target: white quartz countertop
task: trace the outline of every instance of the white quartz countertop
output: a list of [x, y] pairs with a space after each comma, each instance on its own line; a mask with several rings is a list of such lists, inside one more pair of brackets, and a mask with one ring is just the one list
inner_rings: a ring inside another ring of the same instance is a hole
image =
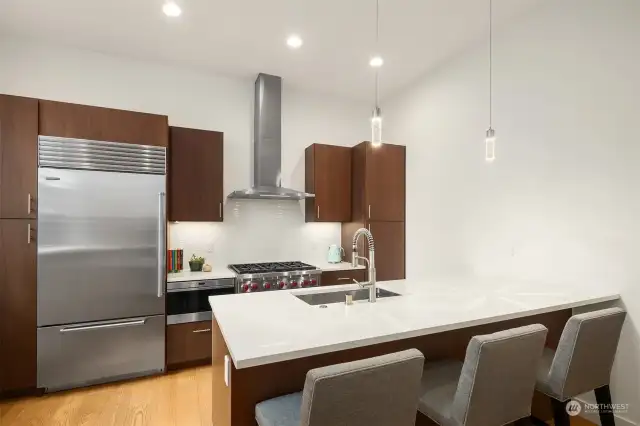
[[381, 298], [375, 303], [359, 301], [350, 306], [340, 303], [330, 304], [325, 308], [309, 305], [293, 295], [329, 291], [338, 291], [358, 288], [356, 284], [318, 288], [209, 297], [209, 301], [236, 368], [244, 368], [402, 339], [588, 305], [618, 299], [619, 294], [605, 288], [581, 284], [547, 283], [498, 279], [462, 278], [447, 278], [439, 280], [403, 280], [378, 283], [378, 287], [400, 293], [401, 297]]
[[[226, 265], [213, 267], [212, 272], [192, 272], [187, 269], [176, 273], [169, 273], [167, 276], [167, 282], [194, 281], [212, 279], [235, 278], [235, 273], [229, 269]], [[324, 272], [359, 269], [363, 269], [366, 267], [360, 265], [354, 269], [350, 262], [333, 263], [323, 262], [304, 262], [315, 266]]]
[[215, 267], [209, 272], [192, 272], [188, 269], [180, 272], [167, 274], [167, 282], [195, 281], [228, 278], [235, 278], [235, 273], [233, 272], [225, 266]]

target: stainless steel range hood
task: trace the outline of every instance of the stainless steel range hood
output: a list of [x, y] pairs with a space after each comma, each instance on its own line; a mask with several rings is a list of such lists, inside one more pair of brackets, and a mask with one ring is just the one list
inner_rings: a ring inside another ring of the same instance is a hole
[[280, 77], [264, 74], [259, 74], [255, 84], [254, 115], [253, 177], [253, 185], [250, 189], [236, 190], [227, 196], [232, 199], [260, 199], [301, 200], [315, 195], [281, 187], [281, 145], [282, 123], [282, 81]]

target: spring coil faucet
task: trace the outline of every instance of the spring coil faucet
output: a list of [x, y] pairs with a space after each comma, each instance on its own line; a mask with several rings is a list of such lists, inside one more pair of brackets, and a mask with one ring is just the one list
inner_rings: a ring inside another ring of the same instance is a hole
[[[375, 303], [377, 299], [375, 261], [375, 246], [373, 236], [369, 230], [365, 228], [360, 228], [355, 232], [353, 238], [352, 265], [355, 269], [359, 264], [357, 259], [362, 259], [367, 263], [368, 269], [368, 281], [362, 283], [358, 282], [361, 288], [369, 288], [369, 303]], [[369, 258], [358, 255], [358, 250], [357, 246], [359, 238], [363, 235], [366, 237], [369, 250]]]

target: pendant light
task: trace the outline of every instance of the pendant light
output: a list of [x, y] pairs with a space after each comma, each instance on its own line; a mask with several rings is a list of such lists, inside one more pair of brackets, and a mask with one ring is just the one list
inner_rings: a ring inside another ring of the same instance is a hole
[[485, 145], [485, 160], [488, 162], [493, 162], [495, 158], [496, 133], [492, 126], [492, 112], [493, 104], [492, 106], [493, 93], [492, 80], [493, 76], [492, 69], [493, 36], [493, 30], [492, 23], [493, 15], [492, 10], [493, 0], [489, 0], [489, 74], [489, 127], [486, 132]]
[[[371, 119], [371, 129], [372, 135], [371, 140], [372, 146], [377, 147], [382, 144], [382, 118], [381, 111], [379, 107], [379, 70], [383, 63], [382, 57], [377, 54], [371, 58], [370, 63], [371, 67], [375, 68], [375, 104]], [[377, 51], [379, 48], [379, 0], [376, 0], [376, 18], [375, 41], [375, 47]]]

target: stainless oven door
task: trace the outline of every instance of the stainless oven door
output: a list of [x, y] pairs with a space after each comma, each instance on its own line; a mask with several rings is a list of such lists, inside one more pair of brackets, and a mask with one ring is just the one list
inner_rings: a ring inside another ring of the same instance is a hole
[[212, 320], [211, 309], [208, 300], [210, 296], [233, 294], [235, 293], [235, 279], [221, 279], [219, 280], [211, 280], [180, 282], [169, 282], [167, 285], [167, 325]]

